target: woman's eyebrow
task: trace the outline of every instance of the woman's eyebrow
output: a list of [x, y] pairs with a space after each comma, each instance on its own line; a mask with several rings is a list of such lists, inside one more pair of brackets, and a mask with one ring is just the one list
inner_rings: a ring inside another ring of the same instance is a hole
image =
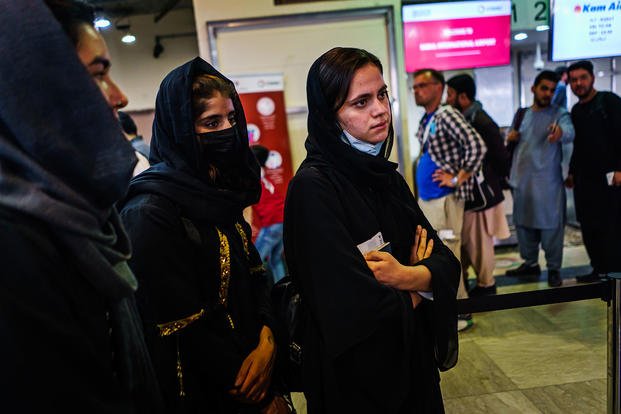
[[108, 69], [106, 68], [110, 67], [110, 60], [100, 56], [96, 56], [88, 65], [89, 66], [99, 65], [100, 64], [104, 66], [104, 69]]
[[361, 99], [366, 98], [368, 98], [373, 94], [369, 93], [364, 93], [362, 94], [357, 96], [347, 101], [348, 102], [354, 102]]
[[[374, 94], [370, 93], [364, 93], [362, 94], [357, 96], [347, 101], [348, 102], [350, 103], [360, 99], [372, 97], [371, 96]], [[383, 85], [378, 91], [378, 93], [387, 90], [387, 85]]]

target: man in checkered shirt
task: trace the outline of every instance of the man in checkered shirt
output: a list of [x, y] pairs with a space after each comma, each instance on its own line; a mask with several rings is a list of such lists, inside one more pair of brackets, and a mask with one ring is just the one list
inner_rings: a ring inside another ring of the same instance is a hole
[[[419, 198], [419, 204], [425, 215], [440, 237], [456, 256], [460, 260], [461, 234], [465, 201], [472, 198], [473, 176], [480, 168], [486, 149], [484, 141], [458, 110], [448, 105], [440, 105], [446, 81], [442, 73], [432, 69], [423, 69], [415, 72], [413, 88], [416, 104], [425, 108], [425, 114], [420, 123], [417, 136], [421, 146], [421, 152], [416, 169], [416, 182]], [[461, 317], [460, 329], [464, 329], [472, 325], [471, 317]], [[458, 298], [469, 297], [462, 279], [458, 291]]]

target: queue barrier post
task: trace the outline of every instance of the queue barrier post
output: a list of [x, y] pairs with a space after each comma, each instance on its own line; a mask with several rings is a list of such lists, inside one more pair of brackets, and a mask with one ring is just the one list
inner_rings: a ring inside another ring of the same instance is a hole
[[621, 273], [610, 273], [608, 276], [611, 291], [608, 303], [608, 313], [607, 320], [608, 324], [607, 335], [608, 340], [607, 389], [608, 414], [617, 414], [621, 413], [621, 346], [621, 278]]

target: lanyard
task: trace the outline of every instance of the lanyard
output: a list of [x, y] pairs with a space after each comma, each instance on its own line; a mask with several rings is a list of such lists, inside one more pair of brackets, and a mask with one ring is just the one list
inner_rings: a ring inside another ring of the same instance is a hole
[[[423, 118], [423, 124], [425, 124], [425, 128], [422, 137], [422, 146], [424, 152], [427, 147], [427, 143], [431, 130], [432, 124], [435, 125], [435, 116], [444, 112], [445, 107], [440, 106], [437, 110], [428, 115], [426, 125], [425, 122], [425, 118]], [[435, 127], [434, 129], [434, 135], [435, 133]]]

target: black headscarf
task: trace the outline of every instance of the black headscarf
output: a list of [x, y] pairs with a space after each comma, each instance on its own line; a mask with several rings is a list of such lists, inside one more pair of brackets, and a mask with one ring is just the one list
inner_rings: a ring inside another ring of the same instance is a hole
[[386, 179], [397, 169], [397, 164], [387, 160], [392, 149], [394, 130], [391, 122], [387, 139], [382, 146], [378, 156], [373, 156], [359, 151], [341, 139], [343, 131], [337, 120], [337, 115], [331, 102], [327, 102], [320, 79], [321, 66], [324, 61], [322, 56], [314, 62], [309, 71], [307, 79], [307, 98], [309, 114], [308, 119], [308, 136], [305, 144], [308, 154], [305, 163], [312, 163], [322, 159], [328, 162], [346, 175], [355, 182], [364, 182], [373, 187], [380, 189], [384, 186]]
[[79, 60], [74, 46], [44, 3], [39, 0], [0, 1], [0, 25], [2, 29], [0, 40], [0, 189], [0, 206], [35, 218], [48, 226], [65, 259], [107, 300], [116, 332], [122, 383], [132, 392], [146, 385], [152, 390], [157, 390], [142, 334], [140, 320], [133, 303], [133, 295], [138, 283], [125, 262], [130, 256], [129, 242], [113, 203], [124, 195], [137, 160], [131, 146], [122, 135], [116, 119], [98, 87]]
[[85, 278], [106, 297], [115, 300], [131, 295], [136, 287], [136, 281], [125, 262], [130, 254], [128, 239], [121, 225], [113, 203], [125, 194], [136, 160], [132, 147], [125, 139], [112, 112], [98, 88], [78, 58], [74, 46], [42, 1], [29, 0], [17, 2], [3, 2], [0, 6], [0, 24], [4, 28], [0, 43], [0, 163], [0, 205], [32, 216], [50, 225], [73, 254], [73, 259]]
[[194, 115], [192, 111], [192, 83], [197, 76], [202, 74], [213, 75], [231, 84], [233, 83], [198, 56], [168, 74], [162, 82], [157, 96], [150, 161], [153, 166], [132, 180], [128, 198], [140, 193], [154, 193], [166, 197], [181, 207], [182, 213], [190, 218], [205, 219], [215, 222], [225, 222], [240, 214], [244, 208], [257, 202], [260, 196], [260, 168], [248, 145], [246, 120], [239, 97], [236, 93], [232, 98], [236, 116], [236, 133], [243, 138], [234, 170], [245, 179], [241, 181], [248, 183], [246, 188], [220, 188], [200, 178], [199, 166], [202, 161], [194, 127]]

